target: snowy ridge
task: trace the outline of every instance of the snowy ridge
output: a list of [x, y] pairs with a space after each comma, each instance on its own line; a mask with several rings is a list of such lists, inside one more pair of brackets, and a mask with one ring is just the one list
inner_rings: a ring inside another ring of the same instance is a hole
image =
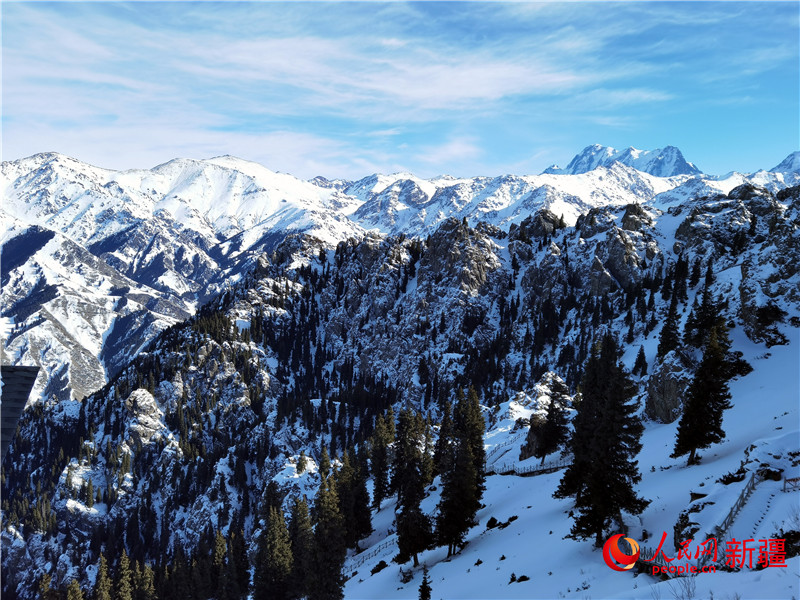
[[703, 174], [695, 165], [685, 160], [680, 150], [672, 145], [653, 150], [641, 150], [631, 147], [621, 151], [605, 146], [595, 144], [587, 147], [573, 158], [564, 170], [555, 166], [548, 169], [544, 173], [577, 174], [589, 172], [601, 166], [608, 167], [617, 162], [633, 168], [639, 171], [660, 177], [670, 177], [680, 175], [698, 175]]

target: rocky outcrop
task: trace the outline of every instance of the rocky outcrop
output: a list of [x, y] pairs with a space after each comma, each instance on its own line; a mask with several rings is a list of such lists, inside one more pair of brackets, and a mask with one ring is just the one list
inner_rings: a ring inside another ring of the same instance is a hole
[[686, 369], [675, 352], [670, 352], [661, 361], [656, 363], [648, 383], [645, 413], [649, 418], [662, 423], [670, 423], [679, 418], [685, 392], [690, 382]]

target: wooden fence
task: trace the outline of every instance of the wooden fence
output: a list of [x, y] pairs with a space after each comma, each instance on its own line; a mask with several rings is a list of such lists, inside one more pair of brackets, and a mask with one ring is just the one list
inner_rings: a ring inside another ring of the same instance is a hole
[[368, 552], [353, 556], [356, 560], [345, 567], [344, 571], [346, 580], [354, 576], [357, 569], [366, 563], [369, 559], [373, 558], [395, 544], [396, 540], [397, 539], [393, 538], [386, 540]]
[[572, 459], [568, 456], [552, 462], [522, 466], [515, 462], [511, 463], [505, 463], [501, 465], [493, 465], [486, 468], [486, 474], [492, 474], [510, 475], [512, 474], [522, 476], [534, 476], [554, 472], [568, 466], [572, 463]]

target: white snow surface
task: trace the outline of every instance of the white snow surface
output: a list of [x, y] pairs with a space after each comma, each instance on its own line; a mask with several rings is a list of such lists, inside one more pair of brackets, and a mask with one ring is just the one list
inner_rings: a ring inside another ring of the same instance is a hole
[[[701, 574], [662, 581], [651, 575], [611, 571], [592, 542], [567, 539], [572, 522], [568, 515], [573, 501], [552, 499], [563, 471], [538, 476], [488, 475], [479, 522], [468, 534], [466, 548], [448, 560], [446, 549], [441, 547], [421, 553], [419, 569], [390, 562], [397, 553], [396, 537], [393, 533], [393, 500], [386, 501], [373, 519], [374, 534], [360, 545], [364, 552], [347, 558], [345, 596], [349, 599], [416, 598], [424, 565], [428, 567], [434, 599], [679, 598], [684, 585], [695, 585], [695, 598], [787, 599], [800, 597], [800, 557], [787, 559], [787, 566]], [[733, 407], [725, 413], [723, 425], [728, 438], [705, 451], [700, 465], [687, 468], [685, 459], [670, 459], [678, 424], [646, 423], [638, 460], [642, 478], [637, 492], [652, 502], [639, 517], [627, 515], [628, 535], [643, 545], [657, 547], [663, 532], [668, 534], [663, 551], [674, 560], [673, 529], [678, 513], [688, 505], [690, 491], [708, 493], [714, 509], [699, 512], [700, 531], [690, 548], [712, 536], [741, 491], [743, 483], [726, 485], [715, 482], [721, 475], [737, 470], [744, 461], [748, 475], [762, 463], [786, 468], [785, 477], [800, 477], [800, 467], [792, 465], [787, 453], [800, 450], [800, 390], [797, 367], [800, 362], [800, 330], [793, 329], [791, 345], [773, 347], [768, 358], [761, 347], [735, 334], [734, 345], [745, 351], [745, 358], [755, 366], [754, 372], [732, 383]], [[777, 539], [781, 528], [797, 528], [800, 511], [800, 492], [782, 492], [782, 482], [765, 480], [758, 484], [752, 496], [739, 513], [725, 539]], [[519, 415], [520, 398], [514, 398], [500, 407], [501, 418], [486, 432], [487, 452], [503, 442], [518, 441], [519, 432], [509, 426], [509, 418]], [[442, 483], [437, 479], [422, 509], [434, 513]], [[485, 527], [491, 516], [503, 523], [517, 516], [505, 529]], [[370, 570], [382, 559], [390, 565], [372, 576]], [[413, 579], [404, 584], [399, 570], [413, 572]], [[525, 575], [529, 581], [509, 583], [513, 572], [517, 579]], [[516, 459], [518, 451], [508, 451], [503, 460]], [[725, 546], [720, 538], [720, 557], [724, 557]]]

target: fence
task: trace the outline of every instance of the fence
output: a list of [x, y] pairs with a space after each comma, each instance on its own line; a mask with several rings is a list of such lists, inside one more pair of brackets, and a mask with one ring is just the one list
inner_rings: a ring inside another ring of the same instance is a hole
[[356, 570], [368, 561], [395, 544], [395, 539], [391, 538], [383, 542], [368, 552], [357, 555], [353, 558], [358, 558], [355, 562], [346, 567], [345, 572], [345, 578], [348, 579], [354, 575]]
[[716, 527], [716, 537], [719, 539], [723, 537], [730, 527], [739, 511], [746, 502], [758, 482], [758, 479], [756, 473], [752, 473], [750, 478], [726, 517], [721, 524]]
[[497, 474], [506, 475], [513, 474], [521, 476], [532, 476], [554, 472], [568, 466], [572, 463], [571, 457], [564, 457], [558, 460], [540, 465], [535, 464], [522, 467], [516, 463], [505, 463], [502, 465], [492, 465], [486, 469], [486, 474]]
[[[716, 562], [718, 563], [724, 560], [724, 551], [727, 541], [726, 535], [741, 508], [744, 506], [753, 490], [759, 482], [757, 474], [753, 472], [747, 483], [739, 495], [721, 524], [715, 527], [714, 532], [717, 543], [718, 554]], [[712, 559], [710, 555], [702, 555], [697, 562], [700, 567], [709, 563]]]
[[636, 561], [640, 568], [650, 568], [653, 566], [668, 567], [669, 563], [664, 558], [663, 552], [656, 555], [657, 549], [645, 546], [641, 546], [639, 559]]
[[491, 451], [487, 454], [485, 460], [487, 464], [502, 450], [517, 442], [522, 438], [527, 435], [527, 431], [523, 431], [512, 438], [504, 442], [493, 447]]

